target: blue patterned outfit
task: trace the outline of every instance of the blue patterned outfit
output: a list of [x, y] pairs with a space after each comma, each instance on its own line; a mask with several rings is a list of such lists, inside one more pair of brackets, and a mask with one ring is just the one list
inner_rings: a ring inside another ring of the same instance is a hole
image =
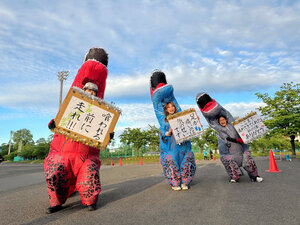
[[165, 104], [169, 102], [173, 102], [178, 112], [182, 111], [175, 98], [173, 92], [173, 87], [167, 84], [154, 90], [152, 97], [153, 106], [160, 126], [160, 149], [161, 165], [162, 165], [164, 174], [167, 179], [169, 184], [173, 187], [180, 187], [181, 184], [189, 185], [193, 178], [196, 170], [196, 166], [194, 156], [194, 154], [191, 149], [191, 141], [186, 141], [181, 144], [176, 144], [175, 140], [173, 135], [169, 136], [164, 135], [170, 128], [169, 123], [166, 121], [163, 108]]

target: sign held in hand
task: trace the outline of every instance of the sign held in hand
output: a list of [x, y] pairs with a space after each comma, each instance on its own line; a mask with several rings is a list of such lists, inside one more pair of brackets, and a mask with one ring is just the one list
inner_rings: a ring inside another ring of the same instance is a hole
[[251, 112], [246, 116], [232, 123], [234, 127], [242, 139], [245, 144], [247, 144], [256, 139], [263, 137], [265, 133], [269, 132], [268, 131], [262, 120], [256, 113], [257, 112]]
[[110, 139], [109, 134], [114, 131], [115, 126], [121, 113], [120, 109], [95, 96], [90, 95], [77, 87], [72, 87], [69, 91], [55, 119], [56, 127], [53, 132], [60, 133], [69, 138], [87, 145], [101, 149], [105, 149], [108, 144]]
[[172, 115], [169, 115], [167, 118], [168, 121], [172, 130], [176, 143], [179, 144], [196, 136], [198, 136], [203, 132], [203, 128], [198, 117], [195, 109], [191, 108]]

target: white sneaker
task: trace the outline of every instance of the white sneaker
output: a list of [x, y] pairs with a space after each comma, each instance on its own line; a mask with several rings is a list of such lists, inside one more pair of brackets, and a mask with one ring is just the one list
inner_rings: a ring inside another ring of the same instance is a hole
[[229, 181], [232, 183], [236, 183], [236, 180], [232, 179]]
[[176, 191], [180, 191], [181, 189], [181, 187], [172, 187], [172, 189]]
[[185, 184], [181, 184], [181, 189], [184, 190], [188, 190], [190, 188]]
[[261, 177], [256, 177], [256, 182], [262, 182], [263, 180], [263, 178]]

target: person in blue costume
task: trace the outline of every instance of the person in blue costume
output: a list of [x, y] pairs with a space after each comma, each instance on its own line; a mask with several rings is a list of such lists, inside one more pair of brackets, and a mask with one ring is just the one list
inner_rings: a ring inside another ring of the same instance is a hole
[[172, 131], [166, 117], [170, 114], [182, 111], [173, 93], [173, 87], [167, 83], [165, 74], [161, 71], [154, 71], [151, 76], [150, 81], [150, 91], [155, 113], [160, 126], [160, 159], [164, 174], [170, 185], [173, 190], [188, 190], [195, 173], [196, 169], [194, 154], [191, 149], [191, 141], [186, 141], [180, 144], [176, 144]]
[[247, 172], [249, 177], [252, 181], [261, 182], [263, 181], [263, 178], [259, 177], [257, 167], [253, 159], [249, 150], [249, 146], [243, 142], [236, 130], [233, 126], [232, 123], [234, 120], [233, 116], [224, 108], [213, 99], [206, 93], [202, 92], [197, 95], [196, 100], [198, 106], [203, 115], [211, 127], [218, 132], [218, 146], [220, 153], [220, 159], [224, 166], [230, 178], [230, 182], [234, 183], [238, 182], [243, 173], [240, 167], [243, 167]]

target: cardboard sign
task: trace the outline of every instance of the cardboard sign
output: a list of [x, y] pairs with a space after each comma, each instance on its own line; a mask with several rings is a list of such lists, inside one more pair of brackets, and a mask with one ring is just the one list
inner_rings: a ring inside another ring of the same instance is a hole
[[203, 132], [203, 128], [197, 115], [195, 109], [189, 109], [181, 112], [170, 115], [167, 118], [168, 121], [172, 130], [176, 143], [179, 144], [186, 140], [188, 140], [196, 136], [198, 136]]
[[265, 133], [269, 132], [268, 131], [262, 120], [256, 113], [257, 112], [252, 112], [247, 115], [247, 116], [243, 118], [233, 122], [233, 125], [239, 134], [242, 139], [246, 144], [249, 143], [255, 139], [257, 139], [263, 137]]
[[60, 133], [69, 138], [87, 145], [101, 149], [105, 149], [108, 144], [110, 139], [109, 134], [114, 131], [115, 126], [121, 113], [120, 109], [95, 96], [90, 95], [77, 87], [72, 87], [69, 91], [55, 119], [56, 127], [53, 132]]

